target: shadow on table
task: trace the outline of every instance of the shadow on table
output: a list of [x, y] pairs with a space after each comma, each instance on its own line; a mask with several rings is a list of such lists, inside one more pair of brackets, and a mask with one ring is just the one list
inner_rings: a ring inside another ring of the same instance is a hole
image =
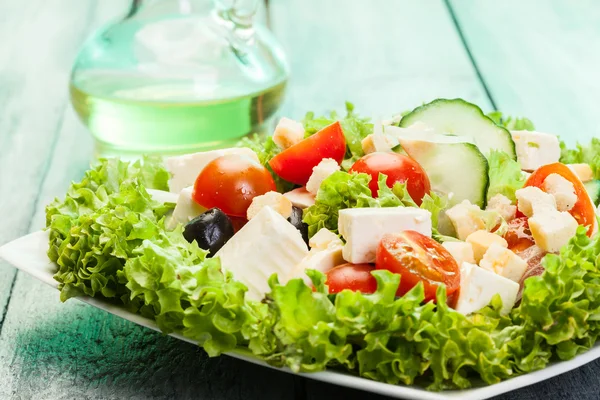
[[[209, 358], [203, 350], [195, 346], [158, 333], [78, 302], [73, 301], [64, 311], [17, 331], [15, 339], [16, 348], [10, 365], [15, 393], [24, 398], [66, 398], [111, 399], [214, 399], [267, 400], [271, 399], [320, 400], [342, 399], [347, 400], [384, 400], [384, 397], [297, 377], [227, 357]], [[600, 383], [600, 360], [551, 380], [494, 399], [598, 399]]]
[[195, 346], [147, 329], [88, 306], [79, 303], [53, 317], [34, 324], [33, 328], [20, 330], [15, 339], [16, 347], [11, 365], [16, 393], [25, 398], [33, 398], [42, 393], [55, 393], [56, 398], [89, 398], [93, 399], [118, 398], [160, 399], [164, 398], [191, 399], [274, 399], [293, 398], [295, 378], [285, 373], [271, 370], [227, 357], [209, 358], [203, 350]]

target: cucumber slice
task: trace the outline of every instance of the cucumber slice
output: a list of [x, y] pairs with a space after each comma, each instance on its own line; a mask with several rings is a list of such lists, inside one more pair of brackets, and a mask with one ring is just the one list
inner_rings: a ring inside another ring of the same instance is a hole
[[584, 183], [584, 185], [593, 202], [596, 206], [600, 206], [600, 180], [595, 180]]
[[429, 103], [418, 107], [401, 119], [398, 126], [406, 128], [420, 121], [432, 128], [437, 133], [448, 135], [455, 135], [465, 137], [477, 145], [483, 154], [487, 156], [492, 149], [504, 151], [516, 160], [515, 144], [509, 131], [498, 125], [483, 113], [479, 107], [462, 99], [437, 99]]
[[392, 126], [385, 127], [385, 132], [396, 137], [404, 151], [421, 165], [428, 175], [433, 190], [439, 193], [448, 195], [451, 206], [466, 200], [483, 208], [485, 207], [487, 190], [489, 185], [489, 168], [487, 160], [478, 147], [464, 138], [457, 136], [451, 136], [427, 132], [408, 130]]

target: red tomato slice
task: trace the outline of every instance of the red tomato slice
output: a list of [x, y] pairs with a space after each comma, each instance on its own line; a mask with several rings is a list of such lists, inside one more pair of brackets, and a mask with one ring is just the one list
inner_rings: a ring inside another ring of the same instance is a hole
[[440, 244], [434, 240], [415, 231], [408, 230], [398, 233], [384, 235], [376, 251], [376, 268], [388, 270], [401, 275], [401, 281], [396, 295], [402, 296], [415, 286], [419, 282], [423, 282], [425, 293], [425, 301], [435, 300], [436, 291], [439, 285], [444, 284], [446, 288], [447, 296], [451, 297], [460, 287], [460, 272], [458, 264], [448, 251]]
[[254, 197], [277, 189], [270, 172], [262, 165], [251, 159], [234, 154], [220, 157], [207, 164], [197, 177], [192, 195], [193, 200], [207, 209], [218, 207], [227, 215], [246, 218], [246, 212]]
[[365, 294], [370, 294], [375, 292], [377, 288], [377, 283], [371, 272], [376, 269], [370, 264], [343, 264], [328, 271], [326, 275], [326, 283], [328, 286], [330, 294], [335, 294], [340, 292], [345, 289], [348, 289], [352, 291], [358, 291]]
[[394, 153], [375, 152], [367, 155], [357, 160], [351, 168], [350, 172], [368, 173], [372, 178], [369, 184], [373, 197], [377, 197], [379, 172], [387, 176], [386, 185], [391, 188], [397, 182], [406, 183], [407, 190], [415, 202], [420, 205], [425, 194], [429, 193], [431, 189], [429, 178], [421, 166], [413, 159], [405, 155]]
[[269, 165], [277, 175], [287, 181], [304, 186], [307, 182], [312, 173], [313, 168], [319, 164], [325, 158], [331, 158], [341, 163], [344, 158], [346, 150], [346, 141], [339, 121], [334, 123], [326, 127], [309, 137], [283, 151], [269, 161]]
[[588, 227], [587, 235], [591, 238], [594, 228], [596, 222], [595, 207], [580, 179], [565, 165], [561, 163], [553, 163], [541, 167], [532, 173], [526, 182], [524, 186], [534, 186], [543, 190], [543, 183], [549, 175], [554, 173], [558, 174], [572, 183], [574, 187], [578, 199], [573, 208], [569, 211], [579, 224]]

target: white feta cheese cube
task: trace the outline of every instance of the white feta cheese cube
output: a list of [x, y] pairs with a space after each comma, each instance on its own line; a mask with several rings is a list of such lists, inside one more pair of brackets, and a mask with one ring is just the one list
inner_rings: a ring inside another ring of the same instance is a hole
[[510, 222], [515, 218], [517, 210], [516, 206], [512, 204], [511, 200], [507, 197], [501, 194], [497, 194], [488, 201], [487, 210], [495, 211], [499, 213], [505, 221]]
[[551, 164], [559, 161], [561, 152], [558, 137], [554, 135], [535, 131], [510, 131], [515, 144], [517, 157], [522, 169], [528, 171], [533, 171], [544, 165]]
[[558, 252], [563, 246], [567, 244], [570, 239], [575, 236], [578, 226], [578, 224], [574, 217], [568, 212], [560, 212], [556, 210], [547, 209], [536, 213], [528, 221], [530, 230], [537, 245], [544, 250], [548, 252]]
[[170, 157], [165, 160], [166, 169], [170, 172], [171, 176], [168, 183], [170, 192], [179, 193], [183, 188], [194, 185], [196, 179], [200, 173], [206, 166], [210, 162], [224, 155], [234, 154], [246, 157], [258, 163], [259, 161], [257, 154], [252, 149], [242, 147], [236, 148], [222, 149]]
[[308, 249], [299, 231], [284, 218], [270, 207], [263, 207], [259, 213], [236, 233], [214, 256], [220, 258], [222, 268], [231, 271], [236, 279], [249, 287], [245, 297], [252, 300], [261, 300], [270, 289], [268, 285], [268, 279], [275, 272], [282, 281], [288, 276], [293, 268], [301, 262], [308, 253]]
[[530, 186], [517, 190], [515, 194], [517, 199], [518, 210], [528, 217], [534, 216], [534, 213], [539, 212], [545, 209], [556, 209], [556, 201], [554, 196], [541, 190], [540, 188], [533, 186]]
[[499, 294], [503, 303], [501, 314], [505, 315], [509, 313], [513, 307], [516, 301], [520, 285], [513, 281], [470, 263], [464, 263], [461, 268], [461, 286], [459, 295], [456, 303], [455, 310], [465, 315], [473, 313], [487, 306], [495, 295]]
[[256, 216], [260, 211], [263, 208], [268, 206], [272, 208], [286, 219], [289, 218], [292, 212], [292, 202], [281, 194], [275, 191], [271, 191], [259, 196], [254, 197], [250, 205], [247, 210], [247, 219], [250, 220]]
[[344, 259], [351, 263], [371, 263], [375, 261], [376, 250], [383, 236], [389, 233], [398, 233], [405, 230], [413, 230], [431, 238], [432, 231], [431, 212], [413, 207], [393, 207], [391, 208], [360, 208], [344, 209], [339, 211], [338, 230], [346, 241], [343, 251]]
[[513, 281], [519, 283], [528, 266], [527, 262], [512, 251], [496, 243], [491, 244], [480, 262], [480, 267], [488, 270]]
[[506, 240], [500, 236], [494, 233], [489, 232], [485, 230], [480, 230], [473, 233], [467, 237], [466, 242], [472, 245], [473, 249], [474, 259], [478, 265], [484, 255], [492, 244], [496, 244], [502, 247], [507, 248], [508, 244]]
[[146, 190], [153, 200], [154, 200], [161, 203], [177, 203], [177, 202], [179, 195], [176, 193], [153, 189], [146, 189]]
[[315, 195], [307, 191], [305, 187], [300, 187], [302, 188], [297, 188], [283, 194], [287, 198], [291, 201], [293, 205], [299, 208], [304, 209], [309, 207], [315, 204]]
[[327, 248], [331, 244], [338, 244], [343, 245], [343, 243], [337, 235], [325, 228], [322, 228], [314, 235], [309, 239], [309, 247], [312, 249], [323, 249]]
[[560, 175], [553, 172], [552, 174], [548, 175], [542, 184], [544, 191], [554, 196], [556, 203], [556, 208], [560, 211], [568, 211], [573, 208], [578, 199], [573, 183], [572, 183]]
[[464, 200], [464, 201], [445, 211], [445, 214], [450, 220], [456, 232], [458, 239], [465, 241], [464, 240], [472, 233], [485, 228], [485, 223], [479, 215], [481, 214], [481, 209], [476, 205], [471, 204], [469, 200]]
[[310, 279], [306, 274], [306, 270], [311, 269], [325, 273], [336, 266], [343, 264], [344, 260], [342, 254], [343, 244], [339, 238], [337, 242], [332, 242], [325, 248], [312, 248], [300, 263], [296, 266], [294, 268], [288, 277], [281, 283], [286, 283], [289, 279], [302, 278], [307, 285], [313, 285]]
[[580, 163], [578, 164], [567, 164], [567, 168], [568, 166], [583, 183], [588, 182], [594, 180], [594, 174], [592, 169], [590, 165], [585, 163]]
[[273, 136], [273, 140], [277, 146], [283, 149], [286, 149], [296, 144], [304, 139], [305, 130], [304, 129], [303, 124], [294, 120], [283, 117], [280, 120], [275, 129]]
[[313, 171], [306, 185], [306, 190], [314, 195], [316, 195], [322, 182], [328, 177], [335, 172], [340, 170], [340, 167], [336, 160], [329, 158], [327, 158], [322, 160], [317, 166], [313, 167]]
[[475, 263], [474, 253], [472, 244], [467, 242], [455, 242], [446, 241], [442, 245], [452, 256], [456, 261], [459, 267], [465, 262], [471, 263]]
[[192, 219], [206, 211], [207, 210], [192, 199], [193, 187], [191, 186], [181, 190], [178, 197], [176, 205], [171, 216], [166, 224], [166, 228], [170, 230], [174, 229], [180, 223], [185, 225]]
[[376, 152], [392, 152], [392, 148], [399, 145], [399, 141], [395, 138], [389, 135], [381, 133], [373, 133], [364, 138], [361, 142], [362, 147], [365, 154]]

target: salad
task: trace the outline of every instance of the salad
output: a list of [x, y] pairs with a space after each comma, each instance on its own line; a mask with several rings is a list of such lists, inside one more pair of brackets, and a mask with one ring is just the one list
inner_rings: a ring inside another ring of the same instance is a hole
[[496, 111], [486, 116], [479, 107], [460, 99], [439, 99], [384, 122], [359, 117], [348, 103], [346, 116], [307, 114], [302, 122], [282, 118], [271, 137], [245, 139], [238, 147], [165, 158], [148, 157], [133, 163], [104, 158], [46, 209], [50, 239], [48, 255], [56, 264], [61, 300], [80, 295], [99, 296], [156, 321], [164, 333], [178, 332], [198, 342], [212, 357], [233, 350], [247, 351], [273, 365], [307, 373], [332, 368], [391, 384], [419, 384], [430, 390], [465, 388], [482, 381], [488, 385], [542, 368], [552, 361], [569, 359], [593, 346], [600, 333], [600, 240], [597, 211], [600, 200], [600, 139], [570, 150], [554, 135], [536, 131], [529, 119], [504, 117]]

